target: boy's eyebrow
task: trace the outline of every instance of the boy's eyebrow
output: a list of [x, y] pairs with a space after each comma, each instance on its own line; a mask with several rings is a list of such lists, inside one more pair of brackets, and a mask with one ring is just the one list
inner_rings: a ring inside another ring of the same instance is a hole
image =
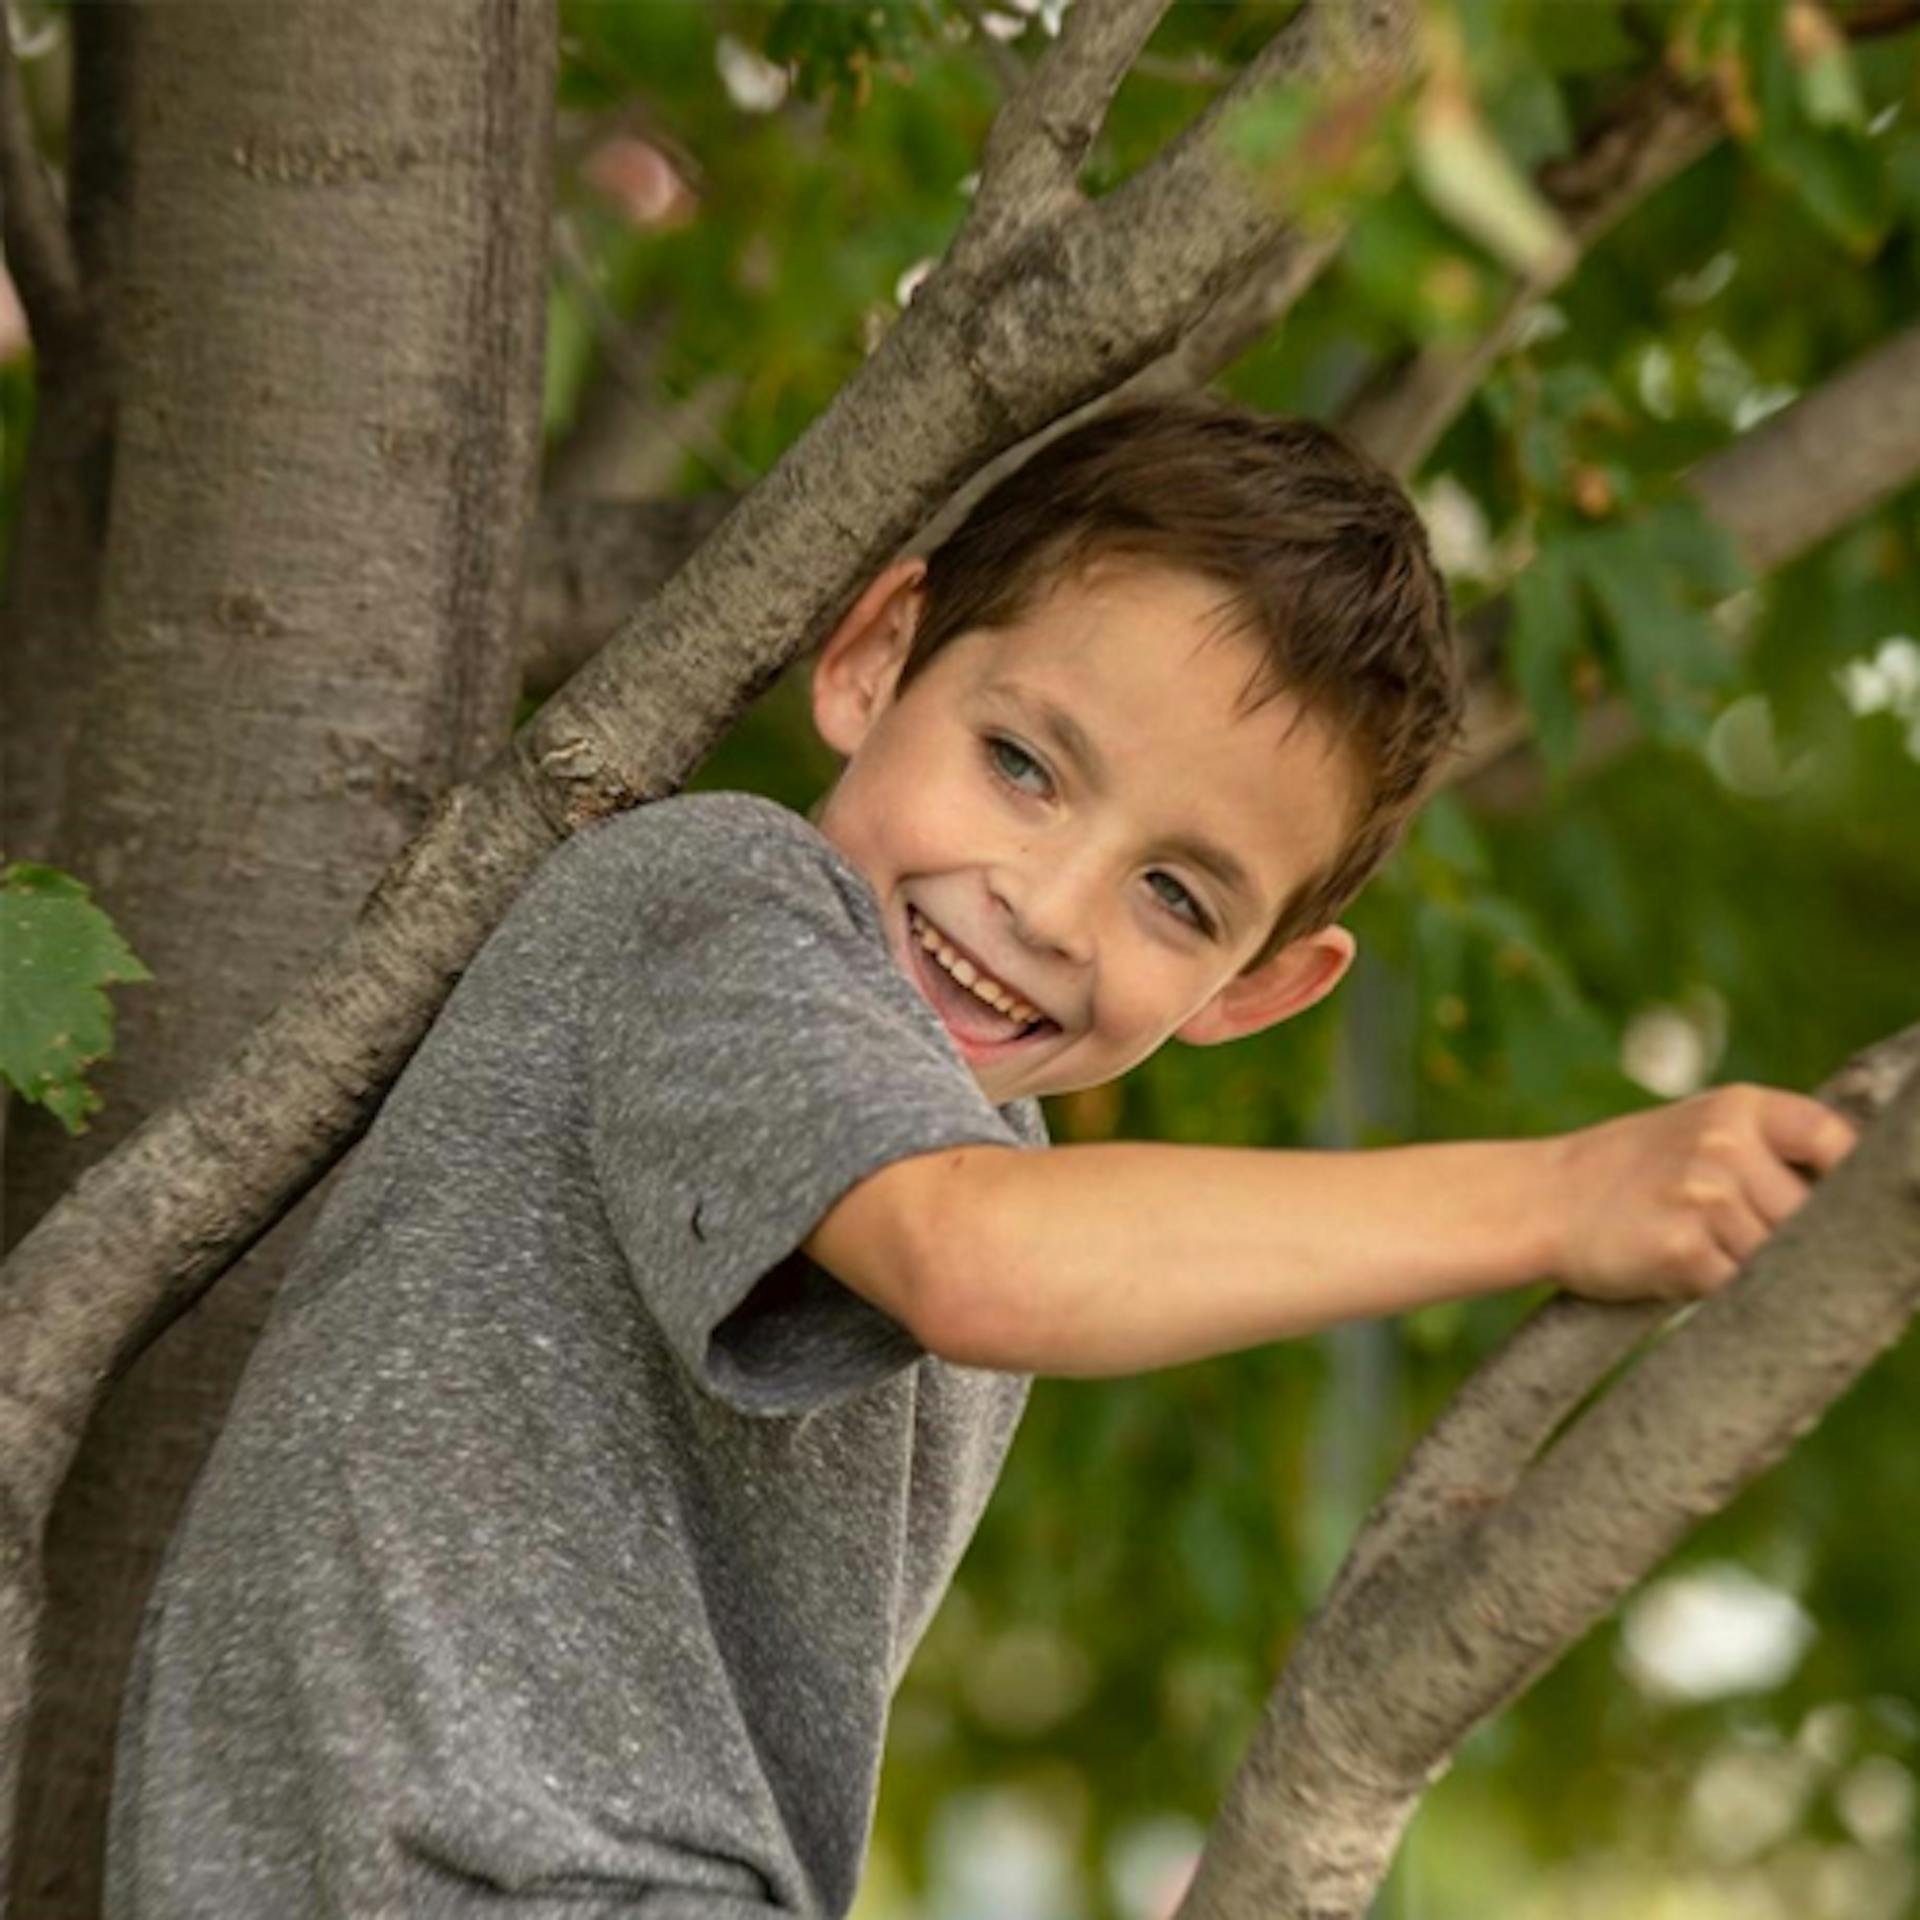
[[[1106, 764], [1095, 742], [1071, 714], [1046, 697], [1003, 682], [988, 689], [1027, 711], [1040, 731], [1046, 734], [1096, 792], [1104, 789], [1107, 778]], [[1199, 836], [1175, 836], [1165, 844], [1169, 853], [1186, 859], [1250, 902], [1258, 900], [1258, 890], [1247, 867], [1231, 850]]]

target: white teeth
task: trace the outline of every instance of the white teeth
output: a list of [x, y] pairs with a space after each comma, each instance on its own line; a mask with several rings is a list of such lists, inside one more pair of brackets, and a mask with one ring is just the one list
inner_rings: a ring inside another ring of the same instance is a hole
[[909, 910], [909, 929], [913, 936], [956, 981], [984, 1002], [1022, 1025], [1030, 1024], [1041, 1017], [1037, 1010], [989, 976], [983, 974], [966, 959], [953, 950], [916, 910]]

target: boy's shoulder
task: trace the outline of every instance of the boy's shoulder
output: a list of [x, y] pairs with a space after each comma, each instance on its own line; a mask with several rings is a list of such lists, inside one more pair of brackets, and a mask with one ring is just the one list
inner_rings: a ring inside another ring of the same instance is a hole
[[872, 893], [861, 876], [807, 819], [769, 798], [737, 791], [704, 791], [653, 801], [583, 828], [549, 858], [546, 871], [585, 883], [620, 883], [641, 875], [654, 885], [685, 879], [696, 883], [704, 896], [823, 890], [859, 911], [873, 911]]

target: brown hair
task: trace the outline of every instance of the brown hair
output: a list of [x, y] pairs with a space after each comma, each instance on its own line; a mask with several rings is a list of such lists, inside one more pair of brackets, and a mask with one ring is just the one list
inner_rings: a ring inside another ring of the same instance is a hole
[[1263, 416], [1208, 399], [1131, 403], [1053, 441], [989, 491], [927, 562], [924, 608], [900, 682], [903, 686], [944, 646], [968, 631], [1012, 625], [1060, 581], [1109, 556], [1140, 559], [1197, 573], [1226, 587], [1231, 629], [1258, 640], [1265, 659], [1248, 691], [1254, 705], [1287, 692], [1346, 742], [1359, 775], [1359, 808], [1342, 849], [1288, 901], [1254, 965], [1296, 938], [1332, 923], [1392, 850], [1461, 729], [1463, 687], [1446, 594], [1416, 511], [1395, 478], [1327, 427], [1305, 419]]

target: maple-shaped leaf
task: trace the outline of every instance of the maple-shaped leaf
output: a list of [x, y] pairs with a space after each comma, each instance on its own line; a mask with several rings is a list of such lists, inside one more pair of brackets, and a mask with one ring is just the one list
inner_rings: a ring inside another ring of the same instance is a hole
[[86, 1083], [85, 1070], [112, 1050], [113, 1014], [104, 986], [152, 978], [80, 881], [56, 868], [17, 862], [0, 872], [0, 1074], [22, 1097], [49, 1108], [73, 1134], [85, 1130], [87, 1114], [100, 1107], [99, 1095]]

